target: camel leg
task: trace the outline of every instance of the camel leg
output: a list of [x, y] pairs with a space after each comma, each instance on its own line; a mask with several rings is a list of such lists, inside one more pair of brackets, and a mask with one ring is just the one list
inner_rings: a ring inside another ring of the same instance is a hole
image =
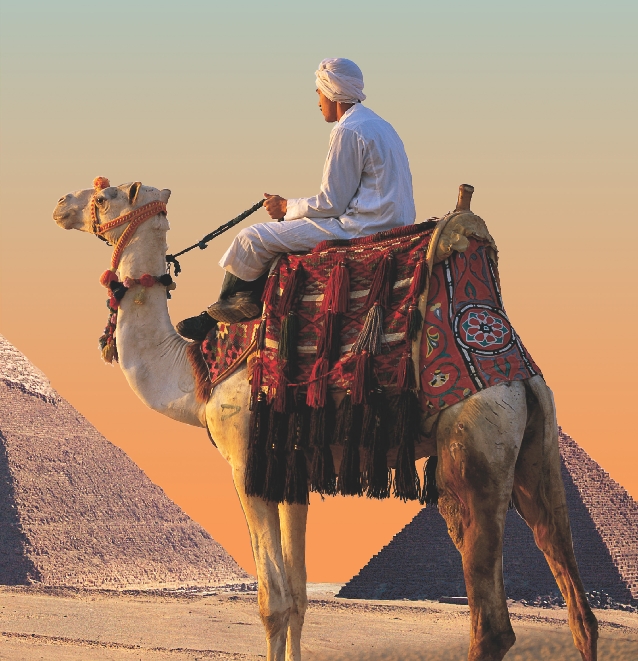
[[233, 478], [248, 525], [253, 553], [257, 571], [258, 585], [258, 604], [261, 619], [266, 631], [267, 651], [267, 661], [284, 661], [289, 618], [293, 603], [287, 582], [282, 549], [279, 514], [277, 504], [267, 502], [262, 499], [246, 495], [244, 488], [244, 470], [233, 470]]
[[301, 661], [301, 636], [307, 604], [306, 581], [305, 550], [306, 528], [308, 505], [280, 503], [279, 508], [283, 559], [289, 591], [292, 597], [293, 604], [289, 617], [286, 652], [286, 661]]
[[500, 661], [515, 642], [515, 636], [509, 619], [502, 575], [502, 543], [505, 518], [512, 490], [515, 464], [526, 424], [525, 387], [520, 381], [507, 385], [493, 386], [442, 412], [437, 433], [438, 464], [436, 477], [440, 494], [439, 508], [446, 521], [450, 536], [461, 554], [471, 618], [469, 661]]
[[543, 552], [568, 607], [569, 623], [575, 645], [584, 661], [597, 661], [597, 621], [587, 601], [574, 554], [562, 476], [555, 409], [551, 391], [539, 376], [528, 381], [529, 394], [528, 401], [529, 419], [522, 446], [516, 466], [514, 484], [514, 499], [517, 509], [533, 531], [537, 546]]

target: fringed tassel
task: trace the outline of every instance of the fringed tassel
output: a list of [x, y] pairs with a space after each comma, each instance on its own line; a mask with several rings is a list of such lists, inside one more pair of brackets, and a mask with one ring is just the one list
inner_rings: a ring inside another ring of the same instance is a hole
[[308, 386], [306, 401], [307, 405], [315, 409], [325, 407], [326, 404], [329, 366], [329, 362], [327, 358], [321, 357], [314, 364], [310, 377], [310, 382]]
[[362, 329], [357, 339], [352, 348], [353, 353], [360, 353], [365, 350], [374, 355], [378, 355], [381, 351], [384, 339], [383, 326], [383, 307], [376, 302], [368, 312]]
[[324, 408], [312, 410], [310, 418], [310, 445], [313, 449], [313, 455], [310, 478], [310, 487], [313, 491], [328, 495], [334, 495], [336, 491], [336, 479], [333, 456], [330, 446], [334, 424], [334, 405], [330, 399]]
[[346, 262], [342, 261], [334, 267], [326, 285], [323, 302], [320, 311], [323, 314], [333, 313], [334, 314], [339, 314], [347, 312], [349, 307], [350, 282], [349, 273]]
[[396, 261], [391, 253], [387, 253], [380, 261], [374, 273], [371, 285], [364, 307], [369, 309], [374, 303], [378, 303], [384, 307], [390, 306], [392, 289], [396, 274]]
[[282, 319], [278, 353], [279, 359], [288, 362], [289, 370], [293, 370], [296, 365], [297, 353], [297, 341], [299, 326], [299, 322], [297, 314], [293, 311], [289, 311], [287, 315]]
[[364, 406], [361, 439], [361, 444], [367, 451], [367, 457], [365, 473], [365, 482], [366, 496], [381, 499], [389, 497], [392, 483], [392, 474], [387, 462], [388, 440], [388, 435], [381, 432], [381, 416], [382, 392], [379, 388], [373, 393], [373, 397], [370, 403]]
[[352, 402], [353, 405], [359, 405], [367, 402], [372, 386], [372, 357], [365, 349], [361, 354], [353, 356], [356, 363], [351, 390]]
[[252, 368], [251, 389], [250, 411], [254, 410], [255, 405], [261, 393], [261, 386], [263, 375], [263, 364], [260, 356], [253, 364]]
[[332, 362], [338, 360], [341, 354], [340, 338], [341, 314], [328, 313], [324, 317], [324, 322], [318, 340], [317, 356], [327, 358]]
[[417, 301], [422, 292], [426, 283], [427, 273], [427, 265], [425, 259], [425, 252], [419, 252], [420, 258], [415, 267], [410, 288], [408, 292], [407, 298], [412, 301]]
[[266, 283], [262, 297], [262, 301], [267, 309], [273, 309], [279, 286], [279, 269], [275, 267], [275, 270], [269, 274]]
[[267, 467], [266, 447], [269, 413], [265, 395], [261, 393], [253, 405], [250, 421], [250, 430], [245, 479], [245, 487], [247, 495], [264, 497], [264, 489]]
[[404, 501], [420, 499], [421, 494], [420, 480], [415, 465], [415, 444], [418, 439], [418, 405], [418, 401], [414, 392], [407, 391], [400, 394], [397, 410], [397, 419], [395, 425], [395, 446], [399, 440], [394, 485], [394, 495]]
[[438, 457], [434, 455], [427, 458], [424, 467], [424, 480], [421, 500], [419, 501], [423, 504], [437, 506], [439, 497], [439, 493], [436, 483], [436, 473], [438, 461]]
[[347, 394], [339, 409], [337, 416], [337, 427], [336, 434], [337, 438], [343, 439], [343, 452], [337, 482], [337, 492], [342, 495], [362, 495], [362, 484], [360, 467], [359, 434], [355, 431], [360, 428], [362, 406], [353, 406], [350, 398]]
[[284, 501], [291, 504], [308, 504], [308, 475], [306, 455], [304, 449], [304, 439], [308, 437], [305, 427], [306, 417], [303, 411], [297, 411], [289, 418], [287, 443], [286, 447], [287, 459], [286, 478], [284, 492]]
[[416, 388], [416, 383], [414, 362], [409, 351], [406, 351], [402, 356], [399, 362], [397, 372], [397, 385], [403, 392]]
[[291, 272], [285, 286], [277, 309], [277, 313], [280, 317], [284, 317], [292, 310], [298, 294], [300, 286], [303, 281], [304, 274], [302, 264], [298, 264]]
[[270, 502], [283, 502], [286, 475], [286, 462], [285, 451], [287, 432], [287, 415], [276, 412], [272, 406], [270, 414], [266, 447], [266, 455], [267, 461], [263, 492], [263, 497]]
[[267, 317], [263, 316], [258, 330], [257, 339], [257, 349], [260, 351], [265, 348]]
[[289, 412], [290, 406], [289, 388], [288, 387], [289, 380], [287, 376], [287, 371], [285, 363], [280, 369], [275, 391], [275, 397], [273, 403], [273, 410], [281, 414]]
[[406, 335], [408, 340], [415, 340], [419, 332], [423, 326], [423, 316], [416, 303], [411, 303], [408, 308], [406, 327]]

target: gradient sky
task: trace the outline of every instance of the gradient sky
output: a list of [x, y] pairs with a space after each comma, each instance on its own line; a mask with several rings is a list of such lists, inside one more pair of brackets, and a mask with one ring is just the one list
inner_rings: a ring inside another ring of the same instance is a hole
[[[263, 191], [293, 197], [313, 195], [318, 189], [330, 129], [317, 108], [313, 71], [323, 57], [347, 56], [357, 62], [365, 74], [367, 105], [391, 122], [401, 135], [411, 162], [419, 220], [453, 208], [459, 183], [474, 184], [473, 210], [484, 218], [499, 247], [504, 300], [510, 318], [555, 393], [560, 425], [615, 478], [638, 499], [638, 435], [633, 418], [637, 389], [636, 229], [638, 14], [635, 3], [620, 1], [462, 1], [242, 2], [113, 0], [105, 4], [69, 0], [1, 2], [0, 331], [50, 377], [53, 386], [217, 539], [248, 571], [254, 571], [245, 525], [226, 464], [202, 432], [168, 420], [145, 408], [128, 388], [119, 369], [102, 364], [96, 344], [108, 316], [98, 276], [109, 264], [109, 249], [91, 237], [57, 229], [50, 216], [59, 196], [88, 185], [99, 174], [116, 184], [133, 180], [174, 191], [169, 206], [171, 250], [184, 247], [262, 198]], [[308, 568], [310, 581], [346, 581], [420, 509], [400, 502], [313, 498], [309, 522]], [[204, 253], [189, 253], [171, 305], [173, 321], [198, 312], [216, 298], [222, 274], [216, 263], [233, 235], [228, 232]], [[265, 211], [250, 218], [263, 223]]]

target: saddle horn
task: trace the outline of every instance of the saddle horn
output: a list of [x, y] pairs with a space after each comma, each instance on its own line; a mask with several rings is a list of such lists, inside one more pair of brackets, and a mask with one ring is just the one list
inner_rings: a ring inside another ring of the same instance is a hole
[[459, 192], [458, 199], [455, 211], [470, 211], [470, 204], [473, 192], [474, 192], [474, 187], [468, 184], [461, 184], [459, 187]]

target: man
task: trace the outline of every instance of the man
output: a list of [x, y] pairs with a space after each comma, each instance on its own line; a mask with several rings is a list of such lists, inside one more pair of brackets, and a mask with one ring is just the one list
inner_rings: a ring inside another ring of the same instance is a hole
[[354, 62], [343, 58], [322, 60], [315, 75], [320, 108], [326, 122], [337, 123], [330, 135], [329, 149], [319, 194], [311, 198], [285, 199], [277, 195], [265, 194], [264, 206], [271, 218], [283, 221], [256, 224], [241, 231], [232, 243], [220, 262], [226, 273], [219, 300], [198, 316], [181, 321], [177, 327], [179, 333], [191, 339], [202, 340], [217, 320], [232, 323], [253, 318], [261, 314], [260, 296], [269, 265], [279, 252], [308, 252], [322, 241], [330, 239], [351, 239], [414, 223], [415, 215], [411, 174], [403, 143], [391, 125], [360, 103], [365, 100], [362, 72]]

